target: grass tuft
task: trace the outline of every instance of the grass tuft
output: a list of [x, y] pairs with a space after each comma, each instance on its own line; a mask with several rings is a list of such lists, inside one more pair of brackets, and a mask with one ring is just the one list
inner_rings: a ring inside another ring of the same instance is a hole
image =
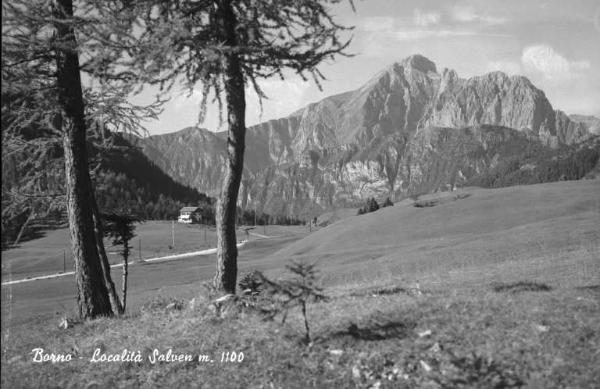
[[142, 305], [140, 309], [141, 313], [150, 313], [159, 311], [178, 310], [182, 310], [185, 306], [185, 302], [181, 299], [176, 298], [169, 296], [155, 296], [152, 300]]

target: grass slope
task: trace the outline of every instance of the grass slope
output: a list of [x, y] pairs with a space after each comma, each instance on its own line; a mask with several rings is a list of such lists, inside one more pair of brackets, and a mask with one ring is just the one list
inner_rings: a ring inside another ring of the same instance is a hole
[[[209, 308], [207, 295], [196, 291], [194, 305], [166, 297], [170, 290], [164, 289], [161, 297], [122, 318], [93, 320], [64, 330], [56, 329], [56, 320], [32, 319], [17, 326], [3, 327], [2, 387], [65, 387], [87, 385], [101, 387], [304, 388], [346, 387], [351, 388], [477, 387], [594, 388], [600, 380], [600, 281], [599, 180], [486, 190], [468, 189], [469, 197], [456, 198], [456, 193], [432, 195], [422, 199], [438, 205], [417, 209], [410, 200], [368, 215], [346, 218], [301, 239], [286, 237], [279, 244], [268, 240], [254, 242], [257, 246], [242, 253], [242, 271], [258, 268], [274, 276], [287, 259], [321, 261], [330, 301], [308, 306], [314, 340], [309, 346], [301, 343], [303, 323], [295, 311], [284, 324], [263, 321], [252, 312], [234, 307], [216, 312]], [[95, 348], [105, 353], [121, 353], [124, 349], [141, 351], [143, 362], [90, 363]], [[72, 353], [74, 361], [63, 363], [33, 363], [31, 349], [42, 346], [47, 352]], [[156, 349], [194, 355], [194, 361], [151, 363], [147, 357]], [[222, 352], [244, 352], [242, 363], [220, 363]], [[209, 362], [197, 362], [198, 355], [207, 355]]]
[[[431, 207], [415, 208], [413, 200], [405, 200], [392, 207], [383, 208], [373, 213], [347, 218], [320, 230], [274, 253], [271, 257], [318, 262], [328, 276], [328, 283], [356, 282], [381, 277], [403, 277], [411, 281], [424, 279], [434, 283], [460, 272], [459, 282], [476, 281], [482, 277], [503, 279], [512, 277], [510, 267], [516, 262], [519, 271], [527, 271], [533, 278], [537, 270], [548, 274], [562, 265], [571, 266], [579, 258], [584, 266], [598, 265], [596, 261], [588, 261], [600, 251], [600, 180], [586, 180], [513, 187], [490, 190], [474, 188], [453, 192], [422, 196], [418, 201], [439, 203]], [[593, 275], [583, 269], [582, 277]], [[553, 276], [560, 278], [560, 273]]]

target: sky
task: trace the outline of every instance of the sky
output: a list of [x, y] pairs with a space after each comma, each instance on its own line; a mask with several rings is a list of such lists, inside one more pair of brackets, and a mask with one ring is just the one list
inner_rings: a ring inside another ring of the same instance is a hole
[[[359, 88], [382, 69], [413, 54], [423, 54], [435, 63], [439, 72], [444, 68], [454, 69], [463, 79], [498, 70], [514, 75], [524, 75], [545, 92], [553, 107], [569, 114], [580, 114], [600, 116], [600, 0], [485, 0], [434, 1], [429, 0], [354, 0], [356, 13], [346, 1], [338, 5], [332, 11], [338, 21], [345, 25], [355, 27], [348, 51], [354, 55], [350, 57], [339, 57], [322, 65], [320, 69], [328, 80], [322, 82], [322, 91], [311, 81], [304, 81], [293, 73], [287, 73], [285, 82], [273, 77], [259, 83], [269, 98], [263, 101], [262, 114], [256, 95], [248, 88], [246, 118], [247, 126], [286, 116], [303, 107], [331, 95]], [[220, 132], [217, 107], [210, 107], [204, 123], [198, 123], [201, 84], [192, 94], [179, 88], [174, 89], [168, 102], [158, 120], [145, 122], [145, 127], [151, 135], [177, 131], [189, 126], [197, 126]], [[149, 101], [156, 92], [152, 89], [146, 89], [132, 100], [138, 103]]]

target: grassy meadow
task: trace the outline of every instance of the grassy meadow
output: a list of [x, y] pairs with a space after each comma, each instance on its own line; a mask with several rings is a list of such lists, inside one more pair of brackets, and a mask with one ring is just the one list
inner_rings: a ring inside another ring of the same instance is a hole
[[[290, 260], [318, 263], [329, 300], [309, 305], [308, 316], [313, 340], [305, 345], [303, 319], [295, 309], [286, 320], [267, 321], [245, 305], [245, 297], [215, 309], [213, 297], [200, 283], [209, 280], [215, 257], [178, 261], [140, 266], [139, 281], [132, 281], [136, 301], [125, 317], [77, 323], [66, 329], [58, 328], [59, 317], [52, 313], [32, 317], [24, 307], [48, 303], [62, 286], [73, 280], [34, 282], [13, 288], [3, 287], [3, 318], [6, 312], [6, 296], [13, 296], [12, 319], [2, 321], [2, 387], [64, 387], [333, 388], [425, 388], [470, 387], [595, 388], [600, 380], [600, 179], [485, 190], [472, 187], [451, 193], [424, 196], [416, 200], [428, 204], [422, 208], [409, 199], [370, 214], [344, 217], [314, 232], [273, 228], [272, 239], [258, 239], [240, 250], [240, 274], [259, 269], [272, 278], [287, 277], [283, 266]], [[121, 354], [124, 349], [140, 353], [141, 362], [90, 362], [94, 353]], [[33, 362], [32, 349], [72, 355], [71, 362]], [[151, 363], [155, 352], [191, 355], [192, 361]], [[226, 352], [236, 352], [236, 362], [221, 361]], [[134, 286], [150, 279], [148, 287]]]
[[[215, 227], [196, 224], [183, 224], [166, 221], [147, 221], [136, 225], [135, 236], [130, 243], [132, 248], [129, 260], [134, 261], [202, 250], [216, 247], [216, 234]], [[38, 239], [24, 242], [17, 247], [2, 252], [2, 281], [7, 281], [9, 276], [13, 279], [18, 279], [55, 273], [64, 271], [66, 262], [66, 271], [72, 271], [74, 265], [70, 251], [70, 240], [68, 228], [47, 231], [44, 236]], [[308, 232], [308, 228], [301, 226], [257, 226], [249, 232], [261, 235], [276, 236]], [[120, 247], [115, 246], [107, 239], [105, 245], [110, 263], [121, 263], [121, 258], [119, 254]], [[249, 228], [242, 225], [237, 232], [238, 240], [256, 240], [261, 238], [255, 235], [246, 235], [244, 228]], [[175, 237], [173, 246], [173, 234]]]

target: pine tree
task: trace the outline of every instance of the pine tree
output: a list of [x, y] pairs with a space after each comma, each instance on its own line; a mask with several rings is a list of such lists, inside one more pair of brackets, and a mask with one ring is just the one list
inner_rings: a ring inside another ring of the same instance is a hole
[[124, 212], [113, 212], [102, 215], [105, 223], [104, 235], [112, 239], [112, 245], [122, 245], [121, 255], [123, 259], [122, 288], [119, 313], [122, 314], [125, 312], [127, 299], [128, 261], [131, 248], [133, 248], [128, 244], [135, 235], [135, 223], [141, 220], [137, 217]]

